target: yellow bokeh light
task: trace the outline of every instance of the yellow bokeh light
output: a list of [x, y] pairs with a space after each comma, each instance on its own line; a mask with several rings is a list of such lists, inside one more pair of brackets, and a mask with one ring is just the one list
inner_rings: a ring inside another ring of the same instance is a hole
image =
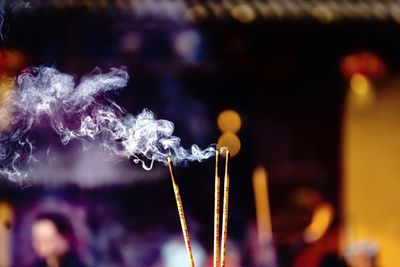
[[218, 116], [217, 122], [218, 124], [219, 129], [224, 133], [229, 132], [233, 133], [237, 133], [240, 130], [241, 126], [241, 120], [240, 116], [236, 111], [232, 110], [223, 110]]
[[[231, 156], [232, 157], [233, 157], [239, 153], [241, 147], [241, 143], [240, 140], [236, 134], [228, 132], [221, 135], [219, 139], [218, 138], [217, 147], [220, 149], [224, 147], [226, 147], [229, 149]], [[224, 154], [221, 155], [224, 156]]]
[[239, 21], [243, 23], [248, 23], [252, 21], [256, 18], [256, 14], [252, 7], [246, 4], [240, 4], [232, 8], [231, 13], [232, 17]]
[[0, 201], [0, 218], [1, 222], [0, 226], [5, 226], [3, 222], [3, 220], [12, 220], [13, 216], [12, 215], [12, 208], [8, 202]]
[[265, 244], [271, 240], [272, 236], [272, 231], [270, 209], [268, 191], [268, 174], [265, 168], [260, 166], [254, 170], [253, 175], [253, 187], [255, 200], [258, 235], [260, 244]]
[[314, 242], [321, 238], [326, 232], [328, 229], [333, 219], [333, 215], [334, 215], [333, 209], [331, 205], [327, 203], [325, 203], [316, 207], [314, 211], [312, 216], [311, 223], [306, 229], [304, 233], [304, 238], [306, 242]]
[[363, 97], [368, 95], [371, 89], [371, 85], [369, 80], [368, 79], [368, 78], [361, 74], [355, 73], [357, 74], [352, 75], [350, 82], [350, 85], [353, 92], [358, 96]]

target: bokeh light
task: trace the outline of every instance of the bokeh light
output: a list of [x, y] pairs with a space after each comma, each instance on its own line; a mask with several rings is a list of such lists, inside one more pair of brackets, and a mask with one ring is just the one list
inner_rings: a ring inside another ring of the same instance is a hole
[[352, 91], [357, 95], [362, 97], [367, 95], [370, 92], [371, 88], [371, 84], [368, 79], [368, 78], [361, 74], [357, 73], [352, 76], [351, 75], [350, 86]]
[[272, 230], [271, 221], [269, 200], [268, 189], [268, 174], [266, 170], [263, 166], [259, 166], [254, 170], [253, 175], [253, 187], [255, 198], [256, 214], [257, 220], [258, 236], [260, 244], [265, 244], [271, 240], [272, 236]]
[[371, 89], [371, 85], [367, 77], [361, 74], [357, 73], [351, 76], [350, 85], [353, 92], [358, 96], [363, 97], [369, 94]]
[[199, 4], [195, 4], [187, 9], [186, 13], [186, 17], [190, 20], [194, 21], [197, 20], [203, 20], [207, 18], [208, 16], [208, 11], [204, 6]]
[[[230, 150], [231, 156], [232, 157], [233, 157], [238, 154], [241, 148], [241, 144], [240, 140], [236, 134], [229, 132], [222, 134], [218, 140], [217, 145], [217, 146], [220, 150], [221, 148], [226, 147]], [[222, 153], [222, 156], [224, 156], [224, 153]]]
[[232, 17], [239, 21], [239, 22], [246, 23], [252, 22], [256, 17], [255, 11], [254, 10], [250, 5], [244, 4], [240, 4], [232, 8], [231, 13]]
[[349, 95], [348, 101], [354, 105], [360, 112], [365, 112], [371, 109], [376, 101], [375, 92], [372, 83], [368, 77], [359, 73], [355, 73], [357, 74], [352, 75], [350, 81], [350, 86], [349, 84], [350, 89], [348, 93]]
[[224, 110], [218, 115], [218, 119], [217, 121], [219, 129], [224, 133], [230, 132], [232, 133], [236, 133], [240, 130], [241, 126], [241, 120], [240, 116], [236, 111], [232, 110]]
[[201, 50], [202, 41], [202, 37], [201, 36], [197, 31], [193, 30], [186, 30], [181, 32], [175, 37], [174, 42], [174, 49], [177, 54], [178, 55], [182, 58], [186, 60], [191, 62], [195, 62], [198, 58]]
[[304, 238], [306, 242], [314, 242], [321, 238], [326, 232], [328, 229], [333, 219], [334, 214], [332, 205], [328, 204], [329, 203], [325, 203], [316, 207], [316, 208], [313, 213], [310, 225], [308, 226], [304, 232]]

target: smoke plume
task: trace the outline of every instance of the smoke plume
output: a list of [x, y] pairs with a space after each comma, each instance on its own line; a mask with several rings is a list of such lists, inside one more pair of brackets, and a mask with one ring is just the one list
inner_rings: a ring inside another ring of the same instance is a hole
[[[30, 177], [32, 163], [38, 160], [34, 155], [35, 143], [29, 136], [30, 130], [34, 127], [48, 124], [58, 135], [62, 144], [66, 145], [73, 140], [80, 140], [85, 148], [91, 144], [99, 144], [102, 149], [111, 155], [126, 158], [133, 158], [136, 163], [141, 163], [144, 169], [151, 169], [153, 162], [157, 161], [166, 164], [168, 155], [172, 156], [174, 164], [183, 164], [189, 161], [202, 161], [213, 155], [214, 147], [209, 147], [202, 151], [197, 145], [192, 145], [190, 149], [184, 149], [181, 145], [181, 139], [173, 135], [174, 129], [174, 124], [167, 120], [157, 119], [154, 113], [146, 109], [136, 116], [130, 114], [110, 99], [109, 95], [120, 90], [126, 86], [129, 78], [124, 68], [112, 68], [108, 73], [102, 73], [97, 67], [92, 73], [81, 78], [80, 82], [76, 83], [73, 76], [62, 73], [52, 67], [35, 67], [27, 70], [16, 79], [14, 90], [10, 90], [6, 95], [6, 102], [12, 102], [12, 122], [10, 130], [0, 133], [0, 174], [14, 181], [22, 180]], [[0, 114], [5, 112], [4, 107], [0, 108]], [[146, 165], [145, 160], [151, 163]]]

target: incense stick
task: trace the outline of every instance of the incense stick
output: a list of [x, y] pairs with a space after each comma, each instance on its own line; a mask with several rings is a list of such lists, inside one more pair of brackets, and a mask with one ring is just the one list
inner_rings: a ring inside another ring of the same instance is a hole
[[220, 250], [219, 252], [220, 240], [220, 178], [218, 173], [219, 155], [219, 151], [217, 148], [216, 152], [215, 171], [215, 178], [214, 211], [214, 240], [213, 255], [214, 253], [213, 261], [213, 265], [214, 267], [218, 267], [219, 263], [219, 256]]
[[189, 261], [191, 267], [195, 267], [195, 264], [191, 245], [185, 217], [182, 203], [178, 185], [175, 181], [173, 168], [172, 161], [171, 157], [168, 157], [168, 164], [171, 178], [177, 206], [183, 235], [187, 252], [188, 253]]
[[228, 168], [228, 164], [230, 153], [228, 149], [226, 150], [225, 161], [225, 165], [224, 186], [224, 190], [223, 209], [222, 222], [221, 253], [221, 257], [220, 261], [221, 261], [220, 267], [225, 267], [226, 261], [227, 236], [228, 218], [229, 195], [229, 179]]

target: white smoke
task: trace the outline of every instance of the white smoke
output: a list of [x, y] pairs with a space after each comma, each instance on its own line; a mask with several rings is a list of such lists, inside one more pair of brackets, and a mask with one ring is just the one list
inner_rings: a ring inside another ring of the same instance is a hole
[[[112, 155], [128, 158], [133, 157], [136, 163], [141, 163], [144, 169], [151, 169], [154, 161], [158, 161], [166, 164], [168, 155], [172, 156], [174, 164], [181, 164], [191, 161], [202, 161], [213, 155], [215, 149], [211, 146], [202, 151], [196, 144], [187, 150], [180, 145], [181, 139], [173, 135], [174, 129], [174, 124], [167, 120], [157, 119], [154, 113], [146, 109], [136, 116], [128, 113], [121, 107], [107, 97], [109, 91], [118, 91], [125, 87], [129, 78], [127, 72], [122, 68], [113, 68], [107, 73], [102, 73], [97, 67], [91, 74], [84, 76], [77, 85], [73, 76], [62, 73], [52, 67], [36, 67], [27, 70], [17, 78], [14, 91], [6, 96], [13, 99], [13, 119], [10, 132], [0, 133], [0, 174], [7, 177], [11, 180], [16, 181], [30, 177], [30, 163], [38, 160], [33, 156], [34, 144], [29, 138], [29, 131], [32, 127], [46, 123], [59, 135], [62, 144], [67, 145], [72, 139], [81, 140], [83, 144], [92, 143], [98, 143], [104, 150]], [[148, 167], [145, 163], [145, 159], [151, 162]]]
[[72, 145], [72, 148], [64, 149], [51, 147], [46, 151], [35, 151], [35, 158], [39, 160], [31, 164], [32, 171], [29, 174], [30, 180], [25, 183], [32, 182], [43, 185], [49, 188], [57, 188], [61, 186], [72, 185], [78, 185], [82, 188], [89, 189], [113, 185], [125, 185], [140, 182], [152, 182], [161, 177], [165, 176], [165, 169], [160, 166], [154, 166], [151, 172], [145, 170], [141, 168], [133, 168], [131, 162], [118, 160], [118, 157], [111, 157], [107, 152], [102, 150], [96, 143], [93, 143], [93, 147], [87, 150], [78, 149], [80, 144]]

